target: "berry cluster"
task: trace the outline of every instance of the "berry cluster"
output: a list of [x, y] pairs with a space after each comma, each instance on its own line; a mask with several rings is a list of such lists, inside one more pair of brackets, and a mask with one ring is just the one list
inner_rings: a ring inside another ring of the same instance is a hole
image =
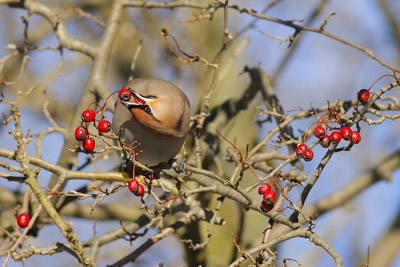
[[[319, 142], [322, 147], [327, 148], [332, 143], [338, 144], [342, 139], [349, 141], [352, 144], [358, 144], [361, 140], [361, 136], [359, 132], [351, 130], [351, 128], [347, 126], [342, 126], [339, 131], [332, 131], [329, 135], [324, 127], [318, 125], [314, 131], [314, 135], [321, 141]], [[303, 143], [298, 146], [296, 150], [296, 154], [299, 158], [303, 158], [305, 161], [309, 161], [313, 159], [313, 153], [311, 149], [309, 149], [307, 145]]]
[[137, 196], [142, 196], [144, 193], [144, 189], [143, 185], [142, 185], [134, 178], [130, 180], [128, 184], [128, 189], [132, 192]]
[[296, 155], [300, 158], [302, 158], [306, 161], [310, 161], [312, 160], [314, 155], [313, 151], [309, 148], [308, 147], [305, 143], [298, 145], [296, 151]]
[[[323, 116], [315, 123], [308, 129], [316, 128], [310, 133], [305, 135], [305, 141], [307, 141], [309, 136], [313, 134], [320, 140], [319, 142], [322, 147], [327, 148], [332, 143], [338, 144], [342, 139], [349, 141], [352, 144], [358, 144], [361, 140], [361, 134], [357, 131], [353, 131], [349, 126], [343, 125], [340, 127], [339, 131], [335, 130], [328, 134], [326, 128], [333, 129], [327, 125], [333, 119], [337, 122], [344, 123], [337, 112], [331, 111]], [[298, 145], [296, 150], [296, 154], [298, 158], [302, 158], [306, 161], [311, 161], [314, 155], [313, 151], [304, 143]], [[365, 105], [369, 101], [370, 95], [370, 89], [361, 89], [357, 94], [358, 101]], [[317, 123], [317, 126], [312, 126]]]
[[[128, 88], [122, 88], [122, 89], [111, 94], [106, 100], [102, 107], [100, 107], [98, 111], [91, 109], [89, 104], [89, 108], [83, 111], [81, 117], [81, 125], [75, 129], [75, 139], [82, 142], [82, 147], [85, 153], [93, 153], [95, 146], [95, 140], [91, 137], [88, 131], [87, 123], [93, 122], [96, 129], [98, 129], [99, 133], [108, 133], [111, 129], [111, 122], [104, 119], [103, 112], [104, 108], [109, 97], [117, 92], [120, 100], [127, 101], [131, 99], [132, 93]], [[101, 119], [96, 119], [97, 114], [100, 114]], [[83, 123], [86, 123], [86, 126], [83, 126]]]
[[275, 191], [272, 190], [270, 184], [266, 183], [262, 183], [258, 189], [258, 193], [263, 196], [263, 200], [260, 207], [263, 212], [267, 212], [271, 211], [274, 206], [274, 202], [276, 198], [276, 194]]
[[20, 213], [17, 217], [17, 224], [21, 227], [27, 227], [29, 223], [30, 219], [29, 215], [26, 213]]
[[[118, 98], [123, 101], [129, 101], [132, 96], [132, 92], [127, 88], [122, 88], [122, 89], [113, 93], [106, 99], [104, 104], [96, 111], [90, 108], [91, 105], [97, 103], [92, 103], [88, 108], [82, 112], [81, 119], [81, 125], [75, 129], [75, 139], [82, 142], [83, 152], [88, 153], [93, 153], [95, 148], [95, 141], [90, 135], [94, 136], [88, 132], [88, 123], [93, 122], [94, 127], [97, 129], [100, 134], [110, 132], [111, 128], [111, 122], [105, 119], [105, 116], [103, 116], [103, 111], [107, 101], [110, 96], [118, 92]], [[128, 182], [128, 189], [138, 196], [142, 196], [144, 193], [144, 187], [134, 178]], [[96, 119], [97, 114], [100, 114], [100, 119]], [[28, 221], [29, 223], [29, 216]], [[86, 125], [83, 124], [86, 123]]]
[[[87, 123], [93, 122], [94, 126], [97, 128], [100, 133], [108, 133], [111, 129], [111, 121], [105, 120], [103, 115], [100, 116], [103, 117], [99, 120], [96, 120], [96, 114], [101, 112], [102, 108], [96, 112], [90, 108], [83, 111], [81, 117], [82, 121], [80, 126], [75, 129], [75, 139], [82, 142], [82, 146], [83, 150], [87, 153], [93, 153], [95, 146], [95, 141], [90, 135], [87, 128]], [[82, 125], [86, 122], [86, 127]]]

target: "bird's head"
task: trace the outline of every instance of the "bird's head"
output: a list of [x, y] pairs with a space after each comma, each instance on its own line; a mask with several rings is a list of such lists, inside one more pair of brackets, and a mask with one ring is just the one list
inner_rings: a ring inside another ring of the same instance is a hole
[[131, 113], [134, 118], [146, 127], [163, 134], [178, 136], [182, 136], [186, 135], [188, 127], [189, 109], [189, 103], [185, 95], [175, 85], [160, 80], [160, 84], [157, 84], [158, 81], [154, 81], [153, 84], [142, 85], [142, 84], [127, 86], [132, 95], [128, 101], [121, 100], [121, 102]]
[[142, 95], [138, 93], [130, 87], [128, 87], [129, 91], [132, 93], [132, 97], [129, 101], [125, 101], [121, 100], [121, 102], [125, 107], [131, 111], [133, 116], [137, 118], [142, 118], [146, 120], [154, 120], [158, 121], [158, 120], [154, 115], [152, 107], [155, 103], [159, 101], [157, 97], [153, 95]]

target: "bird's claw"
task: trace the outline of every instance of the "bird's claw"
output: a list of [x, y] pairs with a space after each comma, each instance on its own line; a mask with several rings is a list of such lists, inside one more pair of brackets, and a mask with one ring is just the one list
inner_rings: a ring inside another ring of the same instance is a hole
[[126, 163], [125, 164], [129, 163], [133, 163], [135, 160], [135, 156], [133, 154], [129, 153], [122, 153], [121, 156], [122, 159], [126, 160]]
[[176, 159], [176, 164], [178, 165], [174, 168], [175, 172], [180, 173], [182, 173], [186, 171], [186, 167], [187, 163], [181, 158], [177, 158], [179, 159]]

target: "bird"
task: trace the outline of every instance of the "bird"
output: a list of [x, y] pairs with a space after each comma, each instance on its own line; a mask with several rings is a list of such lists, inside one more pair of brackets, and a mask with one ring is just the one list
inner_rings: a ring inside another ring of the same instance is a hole
[[176, 156], [179, 152], [184, 143], [189, 131], [190, 115], [190, 104], [188, 99], [181, 89], [174, 84], [164, 80], [156, 78], [136, 78], [129, 81], [124, 85], [123, 89], [128, 89], [128, 96], [120, 97], [116, 102], [112, 122], [112, 130], [119, 138], [123, 138], [126, 144], [131, 144], [136, 141], [137, 146], [135, 153], [139, 152], [134, 159], [149, 167], [155, 166], [167, 162]]

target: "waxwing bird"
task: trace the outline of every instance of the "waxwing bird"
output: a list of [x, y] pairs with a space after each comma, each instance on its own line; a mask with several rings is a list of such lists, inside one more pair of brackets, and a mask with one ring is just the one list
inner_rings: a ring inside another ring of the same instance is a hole
[[135, 152], [142, 151], [136, 158], [139, 162], [148, 166], [154, 166], [168, 161], [177, 155], [181, 148], [185, 140], [189, 130], [190, 112], [190, 105], [187, 96], [175, 85], [162, 79], [150, 78], [137, 78], [129, 81], [124, 87], [129, 89], [132, 94], [127, 102], [118, 98], [116, 102], [112, 123], [112, 129], [115, 134], [125, 139], [125, 143], [129, 144], [137, 140], [138, 147]]

